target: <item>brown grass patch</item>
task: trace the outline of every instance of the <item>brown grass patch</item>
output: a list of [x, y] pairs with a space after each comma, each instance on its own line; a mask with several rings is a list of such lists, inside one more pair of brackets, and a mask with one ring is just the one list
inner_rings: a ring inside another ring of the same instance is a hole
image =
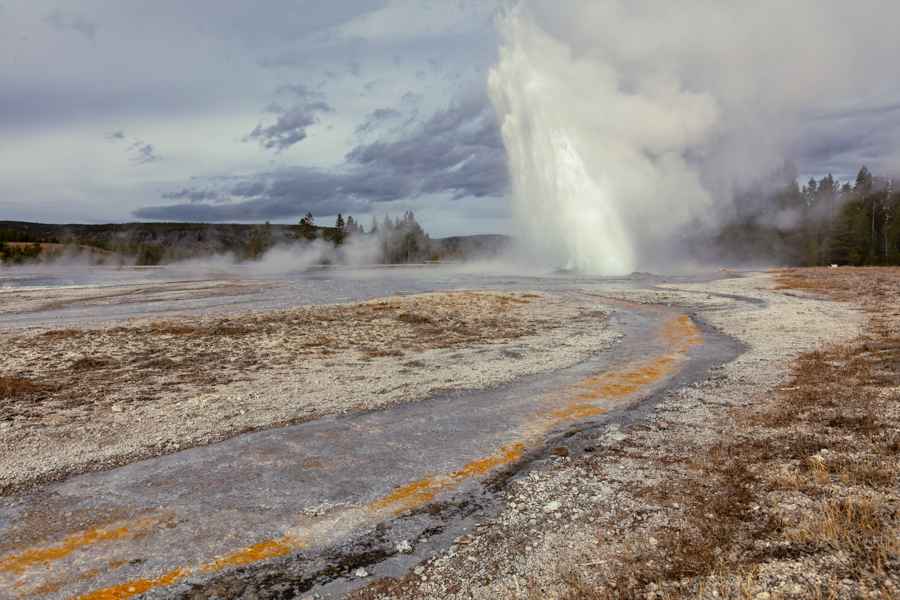
[[87, 371], [105, 368], [111, 365], [113, 362], [106, 358], [92, 357], [83, 357], [76, 360], [71, 363], [70, 368], [75, 371]]
[[60, 330], [53, 330], [42, 333], [41, 337], [45, 339], [57, 341], [78, 338], [85, 334], [86, 330], [68, 329], [64, 329]]
[[[813, 560], [840, 557], [839, 572], [822, 574], [820, 586], [805, 585], [806, 597], [834, 597], [848, 593], [837, 582], [851, 580], [858, 589], [880, 591], [886, 598], [895, 595], [884, 586], [885, 576], [900, 569], [900, 507], [898, 453], [900, 446], [897, 378], [900, 371], [897, 300], [900, 296], [900, 269], [841, 269], [784, 270], [777, 273], [778, 288], [811, 292], [842, 301], [861, 300], [870, 317], [866, 334], [853, 343], [806, 353], [794, 365], [792, 378], [767, 404], [735, 411], [735, 440], [718, 442], [702, 455], [688, 460], [689, 474], [646, 487], [640, 495], [648, 502], [670, 503], [677, 500], [681, 507], [665, 527], [641, 531], [625, 543], [626, 551], [603, 576], [579, 568], [561, 576], [568, 600], [647, 598], [649, 589], [660, 599], [708, 597], [751, 598], [767, 585], [756, 576], [769, 561]], [[791, 501], [781, 504], [768, 500], [770, 494], [790, 494]], [[650, 534], [658, 541], [652, 547], [644, 542]]]
[[7, 376], [0, 376], [0, 399], [5, 400], [20, 398], [34, 395], [47, 389], [45, 386], [23, 378]]
[[377, 348], [367, 348], [363, 350], [363, 354], [368, 358], [402, 357], [404, 355], [403, 351], [397, 349]]
[[155, 335], [166, 335], [177, 336], [194, 335], [200, 330], [195, 326], [183, 323], [171, 322], [158, 322], [149, 325], [142, 329], [144, 332]]
[[412, 313], [402, 313], [397, 315], [396, 319], [401, 322], [413, 325], [429, 325], [434, 323], [434, 320], [424, 315]]
[[306, 364], [349, 350], [348, 358], [393, 359], [429, 350], [498, 343], [532, 334], [538, 325], [545, 330], [562, 324], [558, 321], [540, 320], [530, 311], [504, 301], [507, 295], [491, 293], [450, 293], [420, 295], [356, 304], [305, 307], [237, 316], [153, 320], [93, 329], [60, 329], [41, 333], [13, 332], [4, 337], [5, 350], [10, 359], [4, 370], [47, 383], [46, 387], [10, 381], [3, 397], [18, 400], [1, 407], [4, 415], [23, 416], [30, 424], [53, 427], [59, 413], [79, 406], [85, 414], [101, 409], [109, 396], [163, 400], [176, 394], [213, 393], [215, 388], [239, 381], [301, 377], [304, 370], [321, 368], [319, 364]]
[[[167, 336], [219, 337], [236, 337], [250, 335], [256, 331], [250, 324], [224, 320], [219, 320], [208, 323], [170, 322], [157, 322], [143, 327], [137, 328], [137, 332], [148, 335]], [[124, 332], [129, 328], [121, 328]]]

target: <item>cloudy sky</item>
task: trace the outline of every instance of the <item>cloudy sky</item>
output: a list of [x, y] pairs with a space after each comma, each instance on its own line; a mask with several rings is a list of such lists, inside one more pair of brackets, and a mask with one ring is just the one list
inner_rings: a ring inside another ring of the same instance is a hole
[[[292, 222], [307, 211], [327, 221], [340, 211], [361, 218], [413, 209], [433, 235], [510, 231], [509, 174], [495, 112], [486, 92], [487, 73], [498, 60], [497, 10], [503, 0], [266, 0], [0, 0], [0, 218], [60, 222], [147, 220], [257, 221]], [[775, 19], [764, 10], [758, 23], [741, 15], [742, 2], [720, 13], [742, 24], [738, 37], [722, 24], [704, 23], [705, 8], [679, 25], [677, 13], [656, 20], [669, 25], [647, 34], [634, 14], [658, 12], [658, 3], [525, 1], [536, 6], [537, 22], [571, 49], [571, 60], [601, 58], [606, 70], [615, 69], [625, 108], [632, 107], [634, 68], [654, 74], [669, 56], [671, 78], [686, 92], [704, 92], [720, 106], [734, 105], [755, 116], [748, 130], [769, 138], [761, 124], [778, 107], [780, 122], [773, 130], [797, 130], [783, 146], [804, 173], [851, 176], [863, 161], [875, 170], [898, 169], [900, 91], [895, 77], [897, 9], [881, 5], [888, 18], [878, 19], [843, 2], [805, 3], [799, 15]], [[694, 26], [707, 46], [718, 48], [712, 60], [700, 61]], [[603, 112], [604, 102], [591, 103], [593, 82], [587, 81], [581, 101]], [[781, 112], [785, 88], [797, 99]], [[666, 49], [677, 42], [686, 47], [679, 54]], [[784, 61], [786, 52], [809, 62]], [[654, 60], [636, 60], [637, 49]], [[719, 111], [733, 122], [740, 114]]]
[[0, 218], [60, 222], [149, 220], [258, 221], [291, 222], [308, 210], [325, 220], [340, 212], [362, 216], [413, 209], [435, 234], [505, 230], [509, 217], [504, 198], [508, 185], [502, 144], [485, 90], [486, 73], [496, 57], [495, 4], [481, 0], [271, 0], [262, 3], [245, 0], [0, 0]]

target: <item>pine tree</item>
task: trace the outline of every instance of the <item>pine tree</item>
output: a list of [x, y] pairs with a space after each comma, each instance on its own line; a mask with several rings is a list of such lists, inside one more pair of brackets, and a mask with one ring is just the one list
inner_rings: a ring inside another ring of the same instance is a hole
[[316, 236], [316, 232], [314, 218], [310, 211], [299, 221], [299, 230], [300, 236], [306, 239], [314, 239]]
[[343, 243], [345, 236], [345, 222], [341, 213], [337, 215], [334, 232], [334, 242], [337, 246]]
[[872, 191], [873, 183], [873, 178], [866, 166], [863, 166], [858, 173], [854, 190], [861, 195], [867, 195]]

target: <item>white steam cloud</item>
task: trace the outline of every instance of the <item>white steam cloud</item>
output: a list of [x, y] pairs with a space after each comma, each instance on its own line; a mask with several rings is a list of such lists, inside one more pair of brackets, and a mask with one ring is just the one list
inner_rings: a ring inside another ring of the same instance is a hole
[[[663, 268], [672, 257], [676, 240], [686, 229], [714, 223], [728, 214], [735, 186], [769, 174], [786, 160], [816, 155], [813, 146], [854, 142], [865, 148], [865, 132], [852, 129], [861, 122], [879, 121], [880, 147], [875, 157], [870, 144], [869, 167], [899, 171], [900, 111], [900, 81], [892, 74], [900, 54], [900, 39], [895, 30], [900, 20], [900, 3], [807, 0], [750, 2], [698, 0], [670, 3], [641, 0], [522, 0], [498, 19], [501, 43], [498, 62], [489, 74], [489, 91], [499, 117], [513, 183], [513, 214], [533, 255], [558, 266], [608, 274], [625, 274], [641, 268]], [[821, 165], [801, 164], [802, 168], [815, 169]]]

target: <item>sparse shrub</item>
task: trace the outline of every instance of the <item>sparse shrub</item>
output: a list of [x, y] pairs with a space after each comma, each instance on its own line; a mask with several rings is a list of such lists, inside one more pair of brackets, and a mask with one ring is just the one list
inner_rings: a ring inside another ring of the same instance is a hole
[[396, 318], [400, 321], [405, 323], [414, 325], [433, 324], [433, 320], [427, 316], [415, 313], [401, 313]]
[[11, 399], [33, 395], [44, 390], [44, 386], [35, 383], [29, 380], [17, 377], [4, 376], [0, 376], [0, 399]]

